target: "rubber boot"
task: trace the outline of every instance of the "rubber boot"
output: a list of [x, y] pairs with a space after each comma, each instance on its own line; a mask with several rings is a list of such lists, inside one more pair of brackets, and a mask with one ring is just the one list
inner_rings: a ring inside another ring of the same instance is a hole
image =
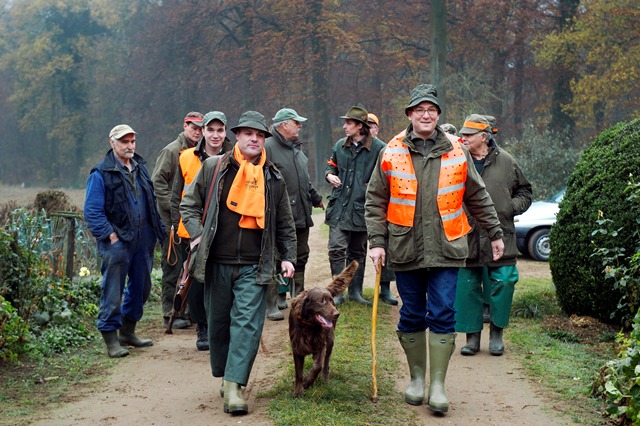
[[293, 298], [306, 289], [304, 285], [305, 281], [305, 270], [303, 269], [301, 270], [296, 270], [294, 274], [293, 283], [290, 279], [291, 291], [291, 298]]
[[424, 402], [427, 359], [426, 331], [422, 331], [414, 333], [404, 333], [398, 330], [397, 333], [399, 340], [405, 352], [409, 366], [411, 381], [404, 393], [404, 399], [406, 403], [413, 405], [420, 405]]
[[266, 307], [267, 319], [274, 321], [284, 320], [284, 314], [278, 309], [277, 302], [277, 295], [278, 286], [273, 284], [267, 285], [266, 298]]
[[[337, 306], [341, 304], [345, 299], [344, 293], [342, 293], [334, 297], [334, 302], [336, 305]], [[336, 279], [338, 275], [332, 275], [332, 280], [334, 280]]]
[[499, 356], [503, 355], [504, 351], [504, 345], [502, 340], [503, 328], [498, 327], [491, 321], [490, 327], [490, 331], [489, 350], [492, 355]]
[[481, 332], [476, 332], [474, 333], [467, 333], [466, 336], [467, 342], [466, 340], [466, 345], [462, 347], [460, 353], [466, 356], [473, 356], [479, 352], [480, 346]]
[[222, 398], [224, 398], [225, 392], [225, 380], [223, 379], [220, 386], [219, 393]]
[[390, 289], [390, 282], [388, 281], [381, 281], [380, 284], [380, 292], [379, 294], [380, 298], [383, 302], [393, 306], [398, 305], [398, 301], [392, 296]]
[[152, 339], [141, 339], [135, 334], [136, 322], [130, 321], [123, 317], [123, 323], [121, 329], [119, 330], [119, 334], [118, 338], [121, 344], [126, 344], [135, 347], [146, 347], [154, 345]]
[[489, 304], [485, 303], [483, 303], [483, 323], [490, 323], [491, 319], [490, 314], [490, 308]]
[[449, 407], [449, 403], [445, 393], [445, 380], [450, 358], [455, 349], [455, 341], [456, 333], [446, 334], [442, 334], [430, 332], [429, 338], [430, 380], [428, 405], [431, 410], [438, 413], [446, 413]]
[[118, 358], [123, 357], [129, 355], [129, 351], [121, 346], [118, 340], [117, 331], [101, 331], [102, 336], [107, 346], [108, 354], [111, 358]]
[[224, 412], [227, 413], [239, 415], [247, 414], [248, 410], [248, 406], [243, 397], [241, 385], [237, 383], [228, 381], [224, 381]]
[[277, 298], [277, 305], [278, 309], [283, 310], [287, 308], [288, 306], [286, 299], [286, 293], [278, 293]]
[[196, 329], [197, 335], [196, 346], [199, 351], [205, 351], [209, 350], [208, 329], [208, 324], [197, 324]]
[[362, 292], [364, 277], [364, 266], [361, 264], [358, 268], [354, 277], [348, 286], [348, 299], [355, 302], [370, 306], [372, 303], [366, 300], [362, 296]]

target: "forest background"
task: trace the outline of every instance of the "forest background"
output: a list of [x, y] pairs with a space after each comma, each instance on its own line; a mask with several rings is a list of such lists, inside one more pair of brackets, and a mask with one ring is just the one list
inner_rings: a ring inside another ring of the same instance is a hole
[[82, 187], [90, 169], [106, 153], [109, 128], [127, 122], [139, 133], [137, 150], [153, 167], [158, 151], [182, 132], [182, 119], [188, 111], [224, 110], [232, 127], [242, 112], [252, 109], [262, 112], [268, 120], [282, 107], [291, 107], [307, 118], [302, 135], [313, 179], [319, 182], [332, 146], [343, 134], [341, 116], [353, 105], [360, 104], [381, 118], [381, 139], [388, 140], [408, 124], [404, 111], [411, 88], [420, 83], [436, 84], [443, 111], [439, 123], [449, 122], [459, 127], [470, 112], [497, 116], [500, 144], [514, 153], [533, 180], [537, 199], [563, 185], [577, 157], [597, 133], [617, 122], [639, 116], [640, 105], [640, 3], [636, 0], [367, 0], [269, 0], [0, 0], [0, 183], [8, 184], [43, 185], [51, 187]]

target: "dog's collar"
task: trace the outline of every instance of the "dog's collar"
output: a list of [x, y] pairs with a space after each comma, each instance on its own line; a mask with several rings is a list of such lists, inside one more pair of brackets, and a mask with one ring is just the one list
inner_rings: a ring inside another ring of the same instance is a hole
[[311, 326], [311, 327], [315, 325], [315, 324], [308, 322], [302, 319], [298, 319], [299, 323], [300, 323], [307, 326]]

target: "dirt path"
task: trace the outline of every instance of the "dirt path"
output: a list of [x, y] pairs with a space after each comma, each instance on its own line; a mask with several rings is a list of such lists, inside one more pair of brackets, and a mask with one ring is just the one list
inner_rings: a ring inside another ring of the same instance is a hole
[[[119, 425], [126, 424], [149, 425], [272, 425], [267, 415], [267, 399], [255, 397], [270, 387], [274, 379], [280, 375], [280, 363], [289, 361], [287, 321], [266, 322], [263, 336], [268, 352], [259, 352], [245, 395], [248, 397], [250, 412], [247, 416], [233, 418], [223, 412], [219, 390], [220, 380], [210, 376], [208, 352], [198, 352], [195, 348], [195, 330], [176, 330], [175, 335], [164, 335], [158, 318], [152, 332], [155, 344], [152, 348], [134, 350], [130, 356], [117, 361], [112, 373], [101, 386], [74, 397], [76, 401], [41, 414], [34, 424], [41, 425]], [[431, 415], [426, 407], [405, 407], [417, 411], [426, 424], [469, 425], [567, 425], [574, 424], [568, 419], [561, 419], [551, 411], [552, 402], [538, 396], [529, 381], [507, 351], [503, 357], [493, 357], [488, 354], [488, 342], [483, 339], [481, 353], [474, 357], [462, 357], [457, 349], [452, 359], [447, 380], [447, 391], [451, 404], [450, 412], [442, 418]], [[326, 238], [321, 232], [322, 214], [314, 216], [316, 224], [311, 233], [312, 256], [307, 272], [308, 285], [326, 285], [330, 279], [326, 256]], [[388, 352], [396, 353], [401, 362], [397, 381], [398, 398], [402, 398], [402, 393], [408, 382], [408, 370], [402, 349], [399, 344]], [[548, 263], [520, 262], [521, 277], [549, 276]], [[464, 345], [464, 335], [459, 335], [457, 342], [458, 348]], [[372, 268], [368, 267], [368, 286], [373, 282], [371, 275]]]

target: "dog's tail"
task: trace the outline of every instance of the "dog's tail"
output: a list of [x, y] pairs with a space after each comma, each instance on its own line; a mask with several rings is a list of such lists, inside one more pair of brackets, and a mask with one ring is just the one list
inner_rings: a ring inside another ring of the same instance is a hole
[[334, 297], [344, 292], [348, 285], [352, 280], [359, 266], [358, 262], [354, 260], [338, 275], [334, 277], [333, 282], [326, 289], [331, 293], [332, 297]]

